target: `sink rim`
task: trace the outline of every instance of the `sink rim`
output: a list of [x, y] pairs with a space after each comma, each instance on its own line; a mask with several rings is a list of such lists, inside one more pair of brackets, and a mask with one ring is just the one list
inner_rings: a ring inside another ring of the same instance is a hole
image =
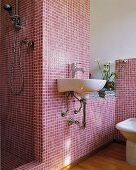
[[[65, 78], [59, 78], [61, 79], [57, 79], [58, 84], [58, 88], [59, 92], [61, 92], [61, 90], [59, 90], [61, 85], [62, 88], [66, 88], [60, 83], [64, 83], [62, 82], [66, 83], [65, 81], [70, 81], [68, 82], [67, 83], [70, 83], [71, 80], [71, 83], [75, 83], [75, 86], [72, 87], [72, 84], [71, 87], [67, 86], [69, 84], [65, 84], [68, 89], [72, 88], [73, 89], [75, 90], [65, 90], [68, 91], [74, 91], [80, 93], [85, 93], [90, 92], [89, 87], [90, 88], [92, 88], [92, 92], [93, 91], [99, 91], [97, 89], [97, 87], [96, 90], [93, 90], [94, 89], [95, 89], [94, 85], [95, 87], [96, 85], [99, 87], [100, 86], [98, 83], [98, 86], [97, 84], [95, 85], [95, 83], [91, 85], [89, 83], [97, 82], [101, 82], [103, 85], [104, 86], [106, 82], [106, 80], [98, 79], [81, 79]], [[89, 91], [83, 90], [84, 88], [89, 90]], [[82, 84], [78, 84], [78, 82], [80, 83]], [[62, 92], [64, 92], [63, 90]]]
[[88, 80], [91, 81], [89, 80], [94, 80], [97, 81], [95, 80], [100, 81], [105, 81], [107, 80], [99, 79], [88, 79], [76, 78], [59, 78], [56, 80], [79, 80], [83, 81], [86, 80], [84, 81]]
[[[89, 93], [98, 91], [102, 89], [106, 83], [106, 80], [98, 79], [87, 79], [75, 78], [77, 79], [71, 78], [59, 78], [58, 80], [57, 78], [58, 92], [59, 92], [63, 93], [72, 91], [76, 93], [83, 98], [85, 98], [83, 97], [89, 94]], [[93, 84], [90, 84], [91, 83]]]

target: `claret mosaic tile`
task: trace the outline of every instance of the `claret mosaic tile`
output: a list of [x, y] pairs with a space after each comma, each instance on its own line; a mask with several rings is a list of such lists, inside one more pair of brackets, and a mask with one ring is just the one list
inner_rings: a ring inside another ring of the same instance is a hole
[[[34, 80], [33, 75], [34, 71], [33, 66], [33, 51], [28, 49], [25, 45], [21, 48], [21, 55], [22, 61], [21, 66], [23, 71], [24, 81], [24, 90], [18, 95], [12, 94], [13, 90], [19, 91], [21, 84], [20, 80], [22, 75], [20, 71], [19, 62], [20, 57], [19, 54], [19, 45], [21, 40], [25, 38], [29, 40], [34, 40], [34, 17], [33, 19], [34, 11], [34, 4], [32, 0], [26, 1], [19, 1], [19, 14], [21, 18], [21, 23], [22, 27], [20, 31], [16, 31], [17, 36], [16, 55], [16, 62], [13, 53], [13, 44], [14, 32], [13, 25], [8, 13], [3, 8], [4, 4], [8, 4], [12, 5], [13, 11], [15, 10], [15, 0], [1, 0], [1, 25], [0, 23], [1, 30], [1, 41], [0, 45], [1, 49], [0, 56], [0, 67], [1, 71], [0, 78], [1, 81], [0, 86], [0, 92], [1, 114], [1, 122], [2, 150], [2, 155], [1, 159], [2, 163], [2, 170], [9, 170], [14, 169], [20, 165], [25, 164], [34, 160], [34, 106], [34, 88], [33, 84]], [[11, 86], [11, 80], [12, 82], [12, 89]]]
[[[67, 116], [62, 118], [60, 113], [65, 110], [65, 95], [57, 92], [57, 79], [71, 76], [69, 65], [74, 62], [79, 63], [85, 70], [84, 74], [78, 74], [79, 78], [89, 78], [89, 47], [90, 31], [89, 33], [90, 17], [89, 0], [46, 0], [40, 1], [27, 0], [29, 1], [20, 0], [20, 14], [22, 18], [22, 29], [19, 34], [18, 38], [27, 37], [34, 40], [35, 45], [34, 50], [29, 54], [25, 48], [23, 50], [23, 66], [25, 81], [25, 88], [23, 93], [19, 96], [13, 97], [10, 92], [8, 82], [10, 73], [7, 69], [11, 61], [11, 54], [12, 36], [11, 24], [6, 13], [2, 10], [3, 18], [0, 19], [2, 27], [0, 37], [3, 43], [0, 46], [0, 67], [2, 74], [0, 74], [2, 81], [0, 85], [1, 94], [0, 98], [2, 118], [2, 148], [7, 159], [5, 160], [6, 164], [4, 170], [11, 170], [11, 166], [17, 170], [59, 170], [74, 161], [103, 145], [113, 140], [114, 138], [122, 140], [122, 137], [118, 134], [114, 135], [115, 127], [115, 123], [130, 116], [135, 116], [135, 93], [132, 87], [135, 85], [135, 59], [130, 59], [125, 68], [125, 72], [120, 72], [120, 77], [117, 81], [117, 98], [115, 102], [115, 97], [105, 98], [92, 98], [88, 100], [87, 109], [87, 124], [86, 129], [81, 130], [77, 125], [67, 126], [66, 121], [70, 117], [80, 120], [82, 119], [82, 113], [75, 115], [73, 113], [73, 105], [72, 98], [69, 102], [69, 112]], [[2, 0], [2, 9], [4, 3], [10, 3], [14, 6], [13, 0]], [[121, 65], [117, 60], [117, 71]], [[126, 102], [123, 100], [125, 95]], [[17, 162], [13, 162], [16, 158]], [[126, 96], [129, 95], [129, 100]], [[75, 106], [79, 105], [76, 102]], [[115, 108], [116, 101], [116, 110]]]

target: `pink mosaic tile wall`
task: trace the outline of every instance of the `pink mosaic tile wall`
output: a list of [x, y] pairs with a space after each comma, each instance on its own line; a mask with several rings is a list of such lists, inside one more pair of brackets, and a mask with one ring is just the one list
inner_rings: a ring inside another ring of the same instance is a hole
[[43, 163], [44, 169], [49, 170], [58, 170], [106, 143], [113, 140], [113, 135], [114, 118], [115, 108], [115, 103], [114, 98], [108, 99], [92, 99], [88, 101], [87, 112], [87, 127], [85, 130], [81, 130], [75, 125], [68, 127], [66, 122], [69, 117], [72, 117], [76, 119], [81, 120], [82, 116], [82, 111], [80, 114], [76, 115], [73, 114], [72, 99], [70, 105], [70, 112], [66, 117], [62, 118], [60, 113], [65, 110], [65, 98], [63, 94], [59, 94], [57, 90], [57, 83], [56, 79], [61, 78], [70, 77], [70, 73], [68, 65], [74, 62], [81, 63], [81, 67], [85, 69], [84, 75], [79, 75], [79, 77], [88, 78], [89, 74], [89, 0], [79, 1], [75, 0], [65, 1], [60, 0], [58, 1], [49, 1], [45, 0], [43, 5], [43, 41], [44, 45], [43, 50]]
[[[117, 60], [116, 63], [116, 69], [119, 73], [119, 78], [117, 79], [116, 86], [116, 118], [115, 116], [116, 123], [117, 123], [124, 120], [129, 118], [136, 117], [136, 58], [132, 58], [134, 59], [128, 59], [126, 63], [124, 65], [123, 62], [121, 60]], [[124, 141], [124, 139], [116, 129], [115, 138], [118, 140]]]
[[[73, 114], [73, 103], [71, 98], [69, 105], [70, 110], [67, 116], [62, 118], [60, 113], [66, 109], [65, 98], [64, 94], [57, 93], [57, 78], [61, 78], [70, 77], [71, 75], [68, 65], [74, 62], [81, 63], [81, 65], [85, 70], [85, 74], [79, 74], [78, 77], [87, 78], [89, 77], [89, 40], [90, 36], [89, 29], [89, 15], [90, 11], [89, 6], [89, 0], [71, 0], [67, 1], [61, 0], [45, 0], [41, 2], [36, 1], [30, 5], [30, 2], [22, 1], [22, 9], [26, 10], [22, 15], [27, 20], [24, 20], [25, 25], [24, 28], [28, 26], [32, 18], [32, 12], [27, 9], [34, 5], [34, 34], [28, 29], [31, 32], [30, 35], [34, 35], [35, 49], [33, 56], [33, 67], [30, 67], [30, 74], [33, 70], [33, 84], [28, 84], [28, 92], [27, 95], [32, 91], [29, 87], [33, 87], [34, 91], [33, 107], [30, 113], [34, 112], [34, 126], [31, 125], [30, 140], [26, 139], [27, 147], [31, 146], [35, 151], [35, 161], [42, 161], [40, 165], [35, 162], [30, 163], [17, 168], [19, 170], [46, 170], [59, 170], [67, 165], [99, 147], [113, 140], [113, 135], [115, 122], [114, 118], [115, 110], [115, 98], [101, 99], [97, 99], [93, 98], [88, 101], [87, 108], [87, 125], [86, 129], [80, 129], [75, 125], [68, 127], [66, 123], [67, 119], [70, 117], [80, 120], [82, 119], [82, 112], [76, 115]], [[33, 131], [34, 133], [34, 144], [31, 142]], [[27, 15], [31, 18], [28, 22]], [[32, 80], [30, 75], [28, 79]], [[79, 104], [76, 102], [75, 107]], [[29, 151], [29, 147], [25, 150]], [[32, 103], [30, 101], [30, 108]], [[26, 33], [27, 29], [23, 32]], [[25, 139], [24, 135], [23, 139]]]
[[[99, 147], [113, 140], [114, 126], [115, 102], [115, 98], [113, 97], [114, 98], [102, 99], [91, 99], [88, 101], [87, 110], [87, 125], [86, 129], [82, 130], [81, 130], [75, 125], [69, 127], [66, 125], [66, 121], [68, 117], [73, 117], [74, 118], [80, 120], [81, 118], [82, 113], [81, 111], [80, 115], [75, 115], [71, 112], [67, 117], [62, 118], [61, 118], [59, 113], [63, 110], [58, 111], [57, 116], [55, 114], [54, 122], [50, 120], [52, 122], [48, 123], [47, 122], [48, 118], [46, 118], [46, 122], [49, 126], [46, 130], [46, 138], [44, 138], [45, 142], [43, 146], [45, 150], [43, 154], [44, 159], [42, 163], [43, 164], [38, 165], [34, 163], [31, 163], [18, 168], [15, 170], [22, 170], [26, 169], [37, 170], [59, 170], [72, 162], [89, 153]], [[59, 103], [55, 110], [59, 109]], [[56, 113], [57, 112], [53, 111], [49, 113], [52, 114], [52, 112]], [[104, 106], [106, 105], [107, 107]]]
[[[26, 45], [23, 46], [21, 51], [22, 53], [22, 63], [24, 78], [24, 88], [23, 92], [19, 95], [14, 95], [11, 91], [10, 81], [12, 77], [13, 79], [13, 88], [16, 89], [20, 88], [20, 82], [18, 81], [20, 78], [20, 71], [18, 66], [19, 62], [19, 53], [18, 48], [19, 50], [19, 44], [22, 39], [26, 38], [29, 40], [34, 40], [34, 29], [33, 31], [34, 23], [34, 4], [32, 0], [26, 1], [19, 1], [19, 14], [21, 18], [21, 22], [22, 28], [20, 31], [17, 31], [17, 44], [18, 42], [17, 49], [17, 60], [18, 64], [14, 67], [16, 70], [13, 77], [11, 74], [11, 66], [13, 62], [13, 52], [12, 54], [13, 46], [13, 26], [8, 14], [3, 8], [4, 4], [7, 3], [11, 4], [15, 11], [15, 1], [11, 0], [2, 0], [1, 3], [2, 21], [1, 28], [2, 38], [2, 42], [0, 46], [1, 47], [0, 58], [1, 78], [0, 76], [1, 84], [0, 82], [1, 96], [0, 101], [1, 105], [2, 125], [2, 152], [3, 150], [2, 161], [6, 160], [6, 164], [12, 160], [5, 159], [4, 158], [4, 153], [8, 153], [13, 154], [13, 157], [16, 156], [22, 159], [23, 164], [34, 160], [34, 124], [33, 120], [34, 114], [34, 104], [33, 71], [33, 51], [28, 49]], [[16, 167], [16, 161], [12, 163], [13, 167]]]

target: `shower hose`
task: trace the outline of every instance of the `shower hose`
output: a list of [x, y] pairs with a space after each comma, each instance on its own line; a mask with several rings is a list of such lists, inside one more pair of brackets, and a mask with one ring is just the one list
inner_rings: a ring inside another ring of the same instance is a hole
[[[13, 50], [12, 54], [13, 58], [10, 60], [12, 60], [11, 63], [11, 70], [10, 75], [11, 73], [10, 80], [10, 85], [11, 93], [14, 95], [20, 95], [24, 89], [24, 77], [23, 68], [22, 53], [21, 54], [22, 48], [21, 50], [22, 46], [22, 43], [19, 43], [19, 47], [18, 49], [17, 40], [17, 32], [18, 31], [14, 30], [13, 39]], [[19, 81], [19, 84], [18, 86], [18, 82], [15, 81]], [[16, 67], [19, 67], [17, 70]], [[18, 50], [18, 54], [17, 52]], [[17, 78], [16, 76], [17, 74]]]

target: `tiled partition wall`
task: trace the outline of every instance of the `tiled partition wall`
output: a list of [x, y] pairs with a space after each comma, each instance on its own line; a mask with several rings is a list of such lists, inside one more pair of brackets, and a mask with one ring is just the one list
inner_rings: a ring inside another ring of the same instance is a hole
[[[69, 63], [70, 64], [74, 62], [81, 63], [81, 67], [85, 69], [84, 75], [78, 75], [81, 77], [88, 78], [89, 74], [89, 5], [89, 0], [80, 1], [74, 0], [65, 1], [61, 0], [53, 1], [44, 0], [43, 9], [43, 89], [43, 118], [42, 116], [43, 124], [43, 153], [42, 151], [43, 158], [42, 163], [43, 161], [42, 167], [37, 169], [55, 170], [59, 170], [74, 161], [85, 155], [95, 149], [107, 143], [113, 139], [114, 114], [115, 112], [115, 102], [114, 98], [106, 99], [89, 99], [87, 107], [87, 125], [86, 129], [80, 129], [75, 125], [68, 127], [66, 122], [69, 117], [72, 117], [81, 121], [82, 119], [82, 112], [76, 115], [73, 114], [73, 103], [71, 98], [69, 105], [70, 110], [67, 116], [62, 118], [61, 116], [61, 112], [66, 110], [65, 96], [57, 92], [57, 80], [55, 79], [70, 77]], [[76, 107], [78, 105], [76, 102]]]
[[[117, 79], [116, 86], [116, 114], [115, 112], [116, 118], [115, 116], [116, 123], [117, 123], [126, 119], [136, 117], [136, 58], [132, 58], [134, 59], [128, 59], [126, 63], [123, 63], [123, 61], [119, 60], [116, 61], [116, 69], [119, 74], [119, 78]], [[116, 129], [115, 138], [116, 139], [122, 141], [124, 141], [124, 139]]]
[[[12, 5], [14, 11], [15, 9], [15, 0], [1, 0], [1, 8], [2, 24], [0, 24], [1, 29], [2, 37], [0, 45], [0, 67], [1, 71], [0, 78], [0, 89], [1, 93], [0, 96], [1, 112], [2, 124], [1, 128], [2, 134], [2, 157], [1, 157], [3, 165], [3, 170], [15, 168], [22, 163], [17, 164], [17, 157], [21, 158], [23, 163], [31, 162], [34, 158], [34, 128], [33, 124], [34, 108], [34, 100], [33, 77], [33, 50], [28, 49], [27, 45], [23, 45], [21, 52], [22, 62], [22, 66], [24, 78], [24, 90], [19, 95], [15, 95], [10, 91], [12, 91], [10, 82], [12, 78], [13, 89], [18, 91], [21, 85], [20, 80], [21, 74], [19, 66], [19, 45], [21, 40], [25, 38], [29, 40], [33, 40], [34, 32], [33, 34], [34, 20], [33, 18], [34, 14], [34, 4], [32, 0], [24, 1], [19, 1], [19, 14], [21, 18], [21, 23], [22, 27], [21, 30], [17, 31], [16, 63], [13, 56], [13, 34], [14, 36], [13, 26], [10, 18], [7, 12], [3, 8], [4, 4], [8, 3]], [[14, 74], [11, 73], [14, 69]], [[7, 159], [10, 158], [10, 160]]]
[[[80, 74], [79, 77], [88, 78], [89, 74], [89, 12], [90, 14], [89, 5], [90, 0], [71, 0], [67, 1], [61, 0], [52, 1], [45, 0], [41, 2], [35, 1], [35, 6], [34, 11], [35, 15], [35, 25], [34, 38], [35, 42], [34, 61], [34, 71], [37, 70], [34, 75], [34, 93], [36, 98], [34, 98], [34, 113], [35, 119], [34, 119], [35, 145], [36, 149], [35, 153], [37, 160], [42, 157], [42, 164], [37, 166], [34, 162], [33, 165], [31, 163], [18, 168], [18, 170], [30, 169], [33, 170], [59, 170], [67, 165], [99, 147], [113, 140], [115, 105], [115, 98], [101, 99], [95, 99], [95, 98], [88, 100], [87, 109], [87, 125], [86, 129], [80, 129], [75, 125], [68, 127], [66, 123], [67, 119], [71, 117], [81, 121], [82, 119], [82, 112], [76, 115], [73, 114], [73, 110], [74, 104], [72, 98], [69, 102], [69, 112], [67, 116], [62, 118], [60, 113], [66, 109], [65, 96], [57, 92], [57, 83], [56, 79], [61, 78], [70, 77], [70, 71], [68, 65], [74, 62], [81, 63], [81, 67], [85, 69], [84, 75]], [[41, 103], [41, 90], [42, 92], [42, 106]], [[75, 107], [79, 106], [76, 101]], [[25, 8], [23, 4], [28, 2], [23, 2], [22, 6]], [[27, 27], [29, 22], [25, 22]], [[27, 16], [31, 14], [26, 12]], [[43, 82], [42, 87], [41, 86], [41, 81]], [[42, 78], [41, 75], [41, 69], [42, 71]], [[42, 60], [42, 66], [41, 63], [41, 58]]]

